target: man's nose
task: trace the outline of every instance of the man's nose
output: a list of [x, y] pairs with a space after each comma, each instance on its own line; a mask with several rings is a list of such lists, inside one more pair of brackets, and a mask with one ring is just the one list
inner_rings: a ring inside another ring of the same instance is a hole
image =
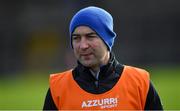
[[87, 49], [89, 46], [89, 44], [86, 38], [84, 37], [82, 37], [80, 44], [80, 48], [83, 49]]

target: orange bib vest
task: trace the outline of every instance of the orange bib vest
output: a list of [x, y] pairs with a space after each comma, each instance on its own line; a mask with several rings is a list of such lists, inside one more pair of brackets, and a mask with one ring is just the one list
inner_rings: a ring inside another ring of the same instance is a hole
[[149, 74], [145, 70], [129, 66], [125, 66], [120, 78], [114, 87], [110, 90], [104, 93], [100, 94], [95, 94], [89, 93], [83, 90], [76, 82], [73, 78], [72, 74], [72, 70], [67, 71], [62, 73], [54, 74], [53, 73], [50, 77], [50, 88], [52, 97], [56, 106], [59, 110], [108, 110], [106, 109], [115, 110], [143, 110], [145, 106], [146, 99], [149, 88]]

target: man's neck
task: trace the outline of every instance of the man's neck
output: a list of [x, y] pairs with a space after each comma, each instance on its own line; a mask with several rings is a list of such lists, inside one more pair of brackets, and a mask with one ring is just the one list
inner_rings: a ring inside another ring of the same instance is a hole
[[90, 69], [91, 74], [98, 80], [100, 70], [94, 72], [94, 71]]
[[97, 72], [101, 69], [99, 68], [107, 64], [108, 64], [108, 63], [110, 59], [110, 52], [108, 50], [107, 54], [104, 54], [106, 55], [102, 58], [103, 59], [99, 61], [101, 61], [100, 64], [98, 64], [90, 68], [94, 71], [92, 72]]
[[96, 77], [98, 77], [97, 74], [99, 75], [100, 70], [100, 66], [101, 67], [107, 64], [108, 64], [108, 63], [110, 59], [110, 52], [106, 52], [108, 53], [104, 56], [102, 61], [101, 64], [90, 68], [91, 73], [94, 72], [92, 73], [96, 75]]

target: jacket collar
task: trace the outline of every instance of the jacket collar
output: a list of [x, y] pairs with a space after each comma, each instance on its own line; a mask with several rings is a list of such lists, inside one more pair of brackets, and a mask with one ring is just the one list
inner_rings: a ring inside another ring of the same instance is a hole
[[[110, 58], [108, 64], [105, 65], [100, 68], [99, 77], [98, 81], [99, 80], [104, 79], [108, 77], [112, 78], [110, 77], [113, 76], [111, 77], [115, 76], [112, 74], [117, 74], [115, 73], [114, 73], [116, 68], [116, 67], [119, 63], [115, 58], [114, 54], [111, 52], [110, 54]], [[85, 80], [98, 80], [91, 74], [93, 73], [91, 73], [89, 68], [84, 66], [78, 61], [78, 66], [75, 68], [76, 76], [81, 76], [79, 77]]]

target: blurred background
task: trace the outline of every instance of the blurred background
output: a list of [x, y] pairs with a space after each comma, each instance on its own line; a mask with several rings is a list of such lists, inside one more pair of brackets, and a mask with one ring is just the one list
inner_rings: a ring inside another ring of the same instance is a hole
[[160, 96], [165, 109], [180, 109], [180, 86], [180, 36], [180, 0], [71, 0], [27, 0], [3, 1], [0, 1], [0, 109], [38, 109], [36, 110], [42, 109], [47, 89], [49, 86], [48, 81], [50, 73], [60, 72], [75, 67], [76, 63], [69, 41], [69, 32], [68, 34], [69, 23], [73, 15], [79, 10], [84, 7], [92, 5], [101, 7], [110, 12], [114, 19], [114, 29], [117, 34], [117, 37], [112, 51], [116, 54], [116, 58], [123, 64], [125, 64], [144, 68], [151, 73], [151, 79]]

